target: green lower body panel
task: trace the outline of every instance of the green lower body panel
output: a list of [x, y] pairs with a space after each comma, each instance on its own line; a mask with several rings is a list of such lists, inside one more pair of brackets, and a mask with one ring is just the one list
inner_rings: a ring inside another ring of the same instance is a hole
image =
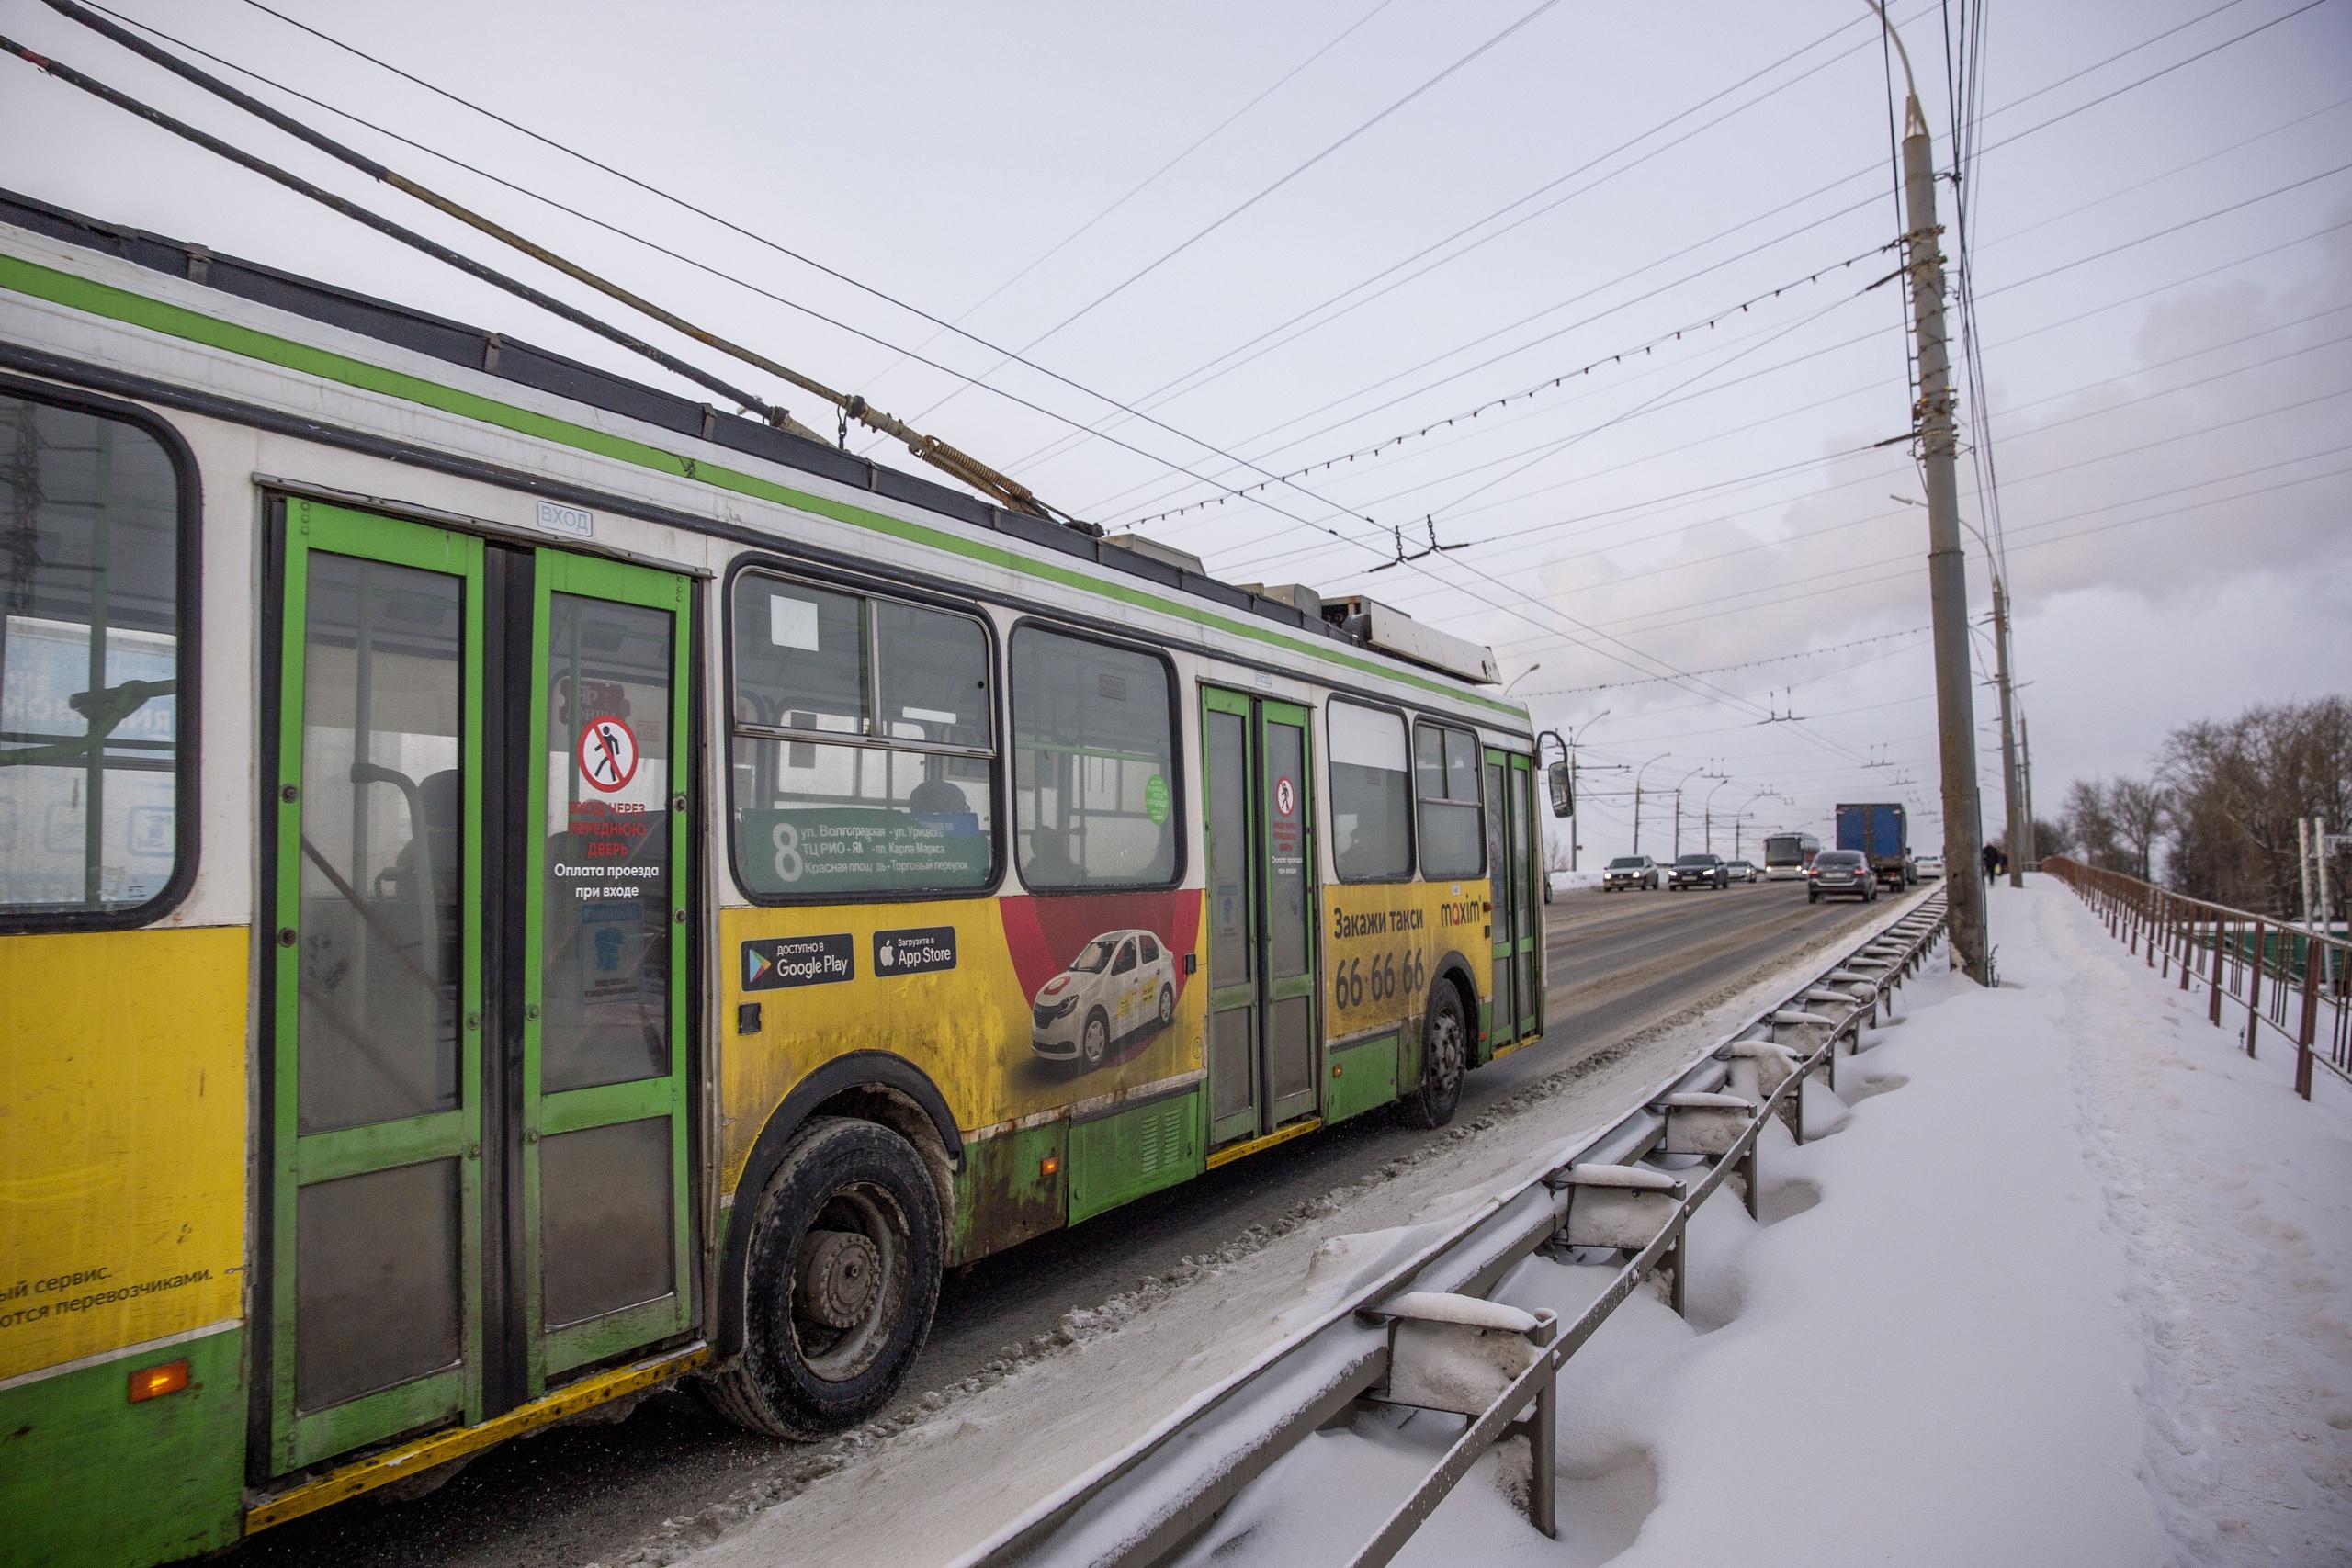
[[[0, 1390], [0, 1562], [53, 1568], [134, 1568], [179, 1559], [230, 1545], [241, 1536], [246, 1400], [242, 1382], [242, 1334], [234, 1330]], [[187, 1388], [134, 1404], [127, 1396], [132, 1372], [183, 1358], [190, 1363]]]
[[1205, 1161], [1204, 1094], [1198, 1089], [1070, 1125], [1069, 1132], [1069, 1220], [1074, 1223], [1202, 1173]]
[[1329, 1050], [1330, 1079], [1326, 1089], [1324, 1120], [1329, 1124], [1385, 1105], [1398, 1098], [1400, 1035], [1393, 1033]]
[[1056, 1119], [1039, 1125], [966, 1143], [964, 1168], [957, 1177], [950, 1264], [965, 1264], [1063, 1224], [1068, 1209], [1065, 1183], [1068, 1122]]

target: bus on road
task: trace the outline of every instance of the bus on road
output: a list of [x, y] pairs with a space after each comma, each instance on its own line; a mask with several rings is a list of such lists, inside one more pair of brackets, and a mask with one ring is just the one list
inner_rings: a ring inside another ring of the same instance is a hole
[[1425, 1127], [1453, 1115], [1465, 1072], [1536, 1041], [1545, 1020], [1536, 751], [1526, 711], [1495, 693], [1492, 655], [1359, 600], [1323, 607], [1223, 584], [1191, 565], [867, 463], [838, 448], [458, 323], [21, 198], [0, 197], [0, 1498], [11, 1561], [122, 1565], [176, 1560], [687, 1375], [749, 1428], [790, 1438], [831, 1433], [879, 1411], [921, 1353], [944, 1271], [1331, 1124], [1393, 1107]]
[[1770, 880], [1803, 879], [1819, 850], [1819, 841], [1815, 836], [1804, 833], [1781, 833], [1768, 836], [1765, 841], [1764, 859], [1764, 875]]

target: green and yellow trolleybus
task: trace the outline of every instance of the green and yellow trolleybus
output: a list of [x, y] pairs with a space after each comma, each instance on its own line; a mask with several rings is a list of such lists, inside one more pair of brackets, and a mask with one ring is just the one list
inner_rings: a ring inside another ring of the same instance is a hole
[[880, 1409], [921, 1352], [944, 1271], [1330, 1123], [1390, 1106], [1428, 1125], [1453, 1113], [1464, 1071], [1538, 1038], [1544, 1015], [1535, 750], [1524, 710], [1490, 694], [1491, 658], [1373, 604], [1220, 584], [1187, 560], [1022, 515], [505, 338], [19, 198], [0, 197], [0, 1508], [10, 1562], [132, 1564], [185, 1557], [667, 1381], [692, 1375], [747, 1427], [788, 1438], [835, 1431]]

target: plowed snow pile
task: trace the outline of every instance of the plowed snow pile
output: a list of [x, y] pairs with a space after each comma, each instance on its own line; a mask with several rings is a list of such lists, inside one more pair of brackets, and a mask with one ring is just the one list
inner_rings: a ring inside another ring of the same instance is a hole
[[[1799, 1149], [1777, 1128], [1764, 1153], [1763, 1224], [1751, 1223], [1728, 1190], [1693, 1224], [1690, 1323], [1639, 1292], [1562, 1373], [1560, 1540], [1545, 1540], [1524, 1521], [1525, 1447], [1489, 1454], [1398, 1559], [1404, 1563], [1831, 1564], [2312, 1564], [2352, 1561], [2352, 1093], [2323, 1071], [2312, 1105], [2292, 1097], [2290, 1055], [2273, 1043], [2250, 1062], [2237, 1034], [2210, 1026], [2202, 989], [2186, 998], [2126, 953], [2064, 887], [2041, 878], [1991, 899], [2005, 987], [1984, 992], [1931, 967], [1903, 992], [1905, 1017], [1838, 1072], [1843, 1100], [1808, 1099], [1838, 1130]], [[1459, 1431], [1455, 1418], [1387, 1414], [1314, 1437], [1227, 1509], [1191, 1558], [1218, 1567], [1345, 1562]], [[1601, 1272], [1531, 1259], [1497, 1295], [1573, 1318]]]

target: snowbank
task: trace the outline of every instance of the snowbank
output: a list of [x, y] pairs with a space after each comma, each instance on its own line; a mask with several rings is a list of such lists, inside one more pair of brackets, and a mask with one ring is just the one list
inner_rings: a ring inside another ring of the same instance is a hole
[[[1847, 1109], [1814, 1089], [1809, 1127], [1842, 1126], [1800, 1150], [1776, 1127], [1765, 1152], [1761, 1225], [1727, 1192], [1701, 1211], [1691, 1233], [1690, 1321], [1639, 1292], [1562, 1373], [1560, 1541], [1544, 1540], [1524, 1521], [1525, 1448], [1490, 1454], [1424, 1526], [1399, 1562], [1625, 1564], [2314, 1563], [2352, 1559], [2352, 1094], [2327, 1079], [2314, 1105], [2293, 1099], [2286, 1054], [2251, 1062], [2187, 999], [2126, 954], [2065, 890], [2039, 877], [2024, 891], [1996, 890], [1991, 910], [2007, 986], [1989, 993], [1933, 972], [1901, 993], [1905, 1012], [1838, 1075]], [[1219, 1566], [1345, 1561], [1450, 1443], [1459, 1421], [1388, 1414], [1317, 1436], [1236, 1501], [1188, 1561]], [[1572, 1317], [1606, 1275], [1533, 1258], [1503, 1283], [1498, 1298]]]
[[1548, 873], [1550, 886], [1555, 893], [1583, 889], [1597, 888], [1600, 884], [1602, 873], [1599, 870], [1584, 871], [1572, 871], [1555, 870]]

